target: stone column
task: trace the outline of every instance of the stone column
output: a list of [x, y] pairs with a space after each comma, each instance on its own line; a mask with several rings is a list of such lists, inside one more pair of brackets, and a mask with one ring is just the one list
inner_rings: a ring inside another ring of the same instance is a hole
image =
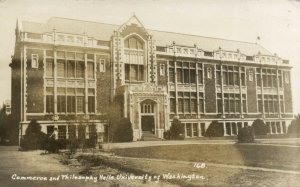
[[223, 123], [224, 135], [225, 136], [227, 136], [226, 130], [226, 126], [224, 121]]

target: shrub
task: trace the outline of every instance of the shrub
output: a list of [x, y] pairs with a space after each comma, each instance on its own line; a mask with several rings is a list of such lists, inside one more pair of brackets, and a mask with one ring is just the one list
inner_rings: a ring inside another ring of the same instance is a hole
[[264, 121], [260, 119], [256, 119], [253, 123], [252, 125], [255, 135], [266, 135], [268, 132], [268, 128], [266, 124], [265, 125]]
[[42, 149], [44, 145], [44, 143], [47, 137], [45, 133], [41, 132], [41, 127], [39, 123], [35, 120], [31, 120], [25, 132], [24, 138], [22, 138], [20, 145], [23, 150], [31, 150]]
[[115, 142], [129, 142], [133, 141], [133, 134], [132, 125], [129, 119], [127, 118], [123, 118], [117, 123], [115, 123], [111, 125], [112, 141]]
[[254, 132], [253, 127], [247, 126], [246, 126], [242, 128], [238, 131], [238, 142], [241, 143], [253, 143], [254, 141]]
[[207, 137], [220, 137], [224, 136], [224, 130], [222, 125], [217, 122], [219, 121], [212, 121], [208, 128], [207, 129], [204, 136]]
[[170, 139], [177, 140], [182, 140], [186, 137], [184, 137], [185, 131], [184, 126], [179, 119], [174, 119], [171, 125], [169, 133]]
[[168, 130], [163, 133], [164, 139], [169, 140], [170, 140], [170, 130]]

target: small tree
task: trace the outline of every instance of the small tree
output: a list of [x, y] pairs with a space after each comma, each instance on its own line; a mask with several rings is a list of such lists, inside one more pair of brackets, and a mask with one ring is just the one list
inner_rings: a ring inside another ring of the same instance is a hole
[[46, 134], [42, 132], [41, 131], [41, 127], [39, 123], [34, 119], [32, 120], [31, 120], [25, 132], [24, 138], [21, 141], [21, 148], [25, 150], [32, 150], [41, 149], [46, 138]]
[[179, 140], [185, 139], [184, 138], [185, 131], [184, 126], [179, 119], [174, 119], [171, 125], [170, 130], [170, 139]]
[[265, 125], [264, 121], [260, 119], [256, 119], [253, 123], [252, 125], [255, 135], [266, 135], [268, 132], [268, 128], [266, 124]]
[[212, 121], [207, 130], [206, 131], [204, 136], [207, 137], [220, 137], [224, 136], [224, 130], [222, 125], [217, 122], [219, 121]]
[[292, 121], [288, 128], [288, 133], [291, 134], [295, 134], [300, 135], [300, 114], [299, 114], [297, 115], [296, 115], [294, 120], [292, 120]]

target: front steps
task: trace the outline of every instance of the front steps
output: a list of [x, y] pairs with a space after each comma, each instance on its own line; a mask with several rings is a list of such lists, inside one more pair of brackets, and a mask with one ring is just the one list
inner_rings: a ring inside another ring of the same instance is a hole
[[154, 135], [156, 134], [154, 134], [150, 131], [144, 131], [143, 130], [142, 135], [141, 141], [160, 141], [162, 140]]

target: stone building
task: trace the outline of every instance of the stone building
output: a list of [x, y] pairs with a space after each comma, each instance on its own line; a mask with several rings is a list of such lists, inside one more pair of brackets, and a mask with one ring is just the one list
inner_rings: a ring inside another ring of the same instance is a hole
[[210, 123], [216, 119], [223, 128], [225, 136], [236, 135], [239, 128], [251, 124], [257, 118], [263, 119], [269, 127], [269, 134], [286, 133], [288, 125], [293, 116], [290, 73], [291, 67], [289, 62], [270, 52], [258, 44], [245, 42], [146, 29], [136, 16], [132, 16], [128, 21], [121, 25], [116, 25], [53, 17], [45, 23], [38, 23], [26, 21], [18, 21], [15, 32], [16, 38], [14, 54], [10, 65], [12, 69], [12, 113], [14, 117], [20, 124], [19, 132], [20, 136], [24, 134], [27, 125], [31, 119], [37, 119], [40, 123], [44, 132], [51, 133], [56, 126], [59, 132], [59, 138], [80, 137], [88, 138], [93, 133], [103, 134], [105, 130], [106, 121], [105, 116], [106, 108], [117, 98], [120, 105], [122, 116], [131, 119], [135, 141], [141, 139], [145, 132], [152, 132], [157, 138], [162, 138], [164, 131], [170, 128], [171, 121], [175, 118], [179, 118], [185, 125], [186, 137], [194, 137], [203, 136]]

